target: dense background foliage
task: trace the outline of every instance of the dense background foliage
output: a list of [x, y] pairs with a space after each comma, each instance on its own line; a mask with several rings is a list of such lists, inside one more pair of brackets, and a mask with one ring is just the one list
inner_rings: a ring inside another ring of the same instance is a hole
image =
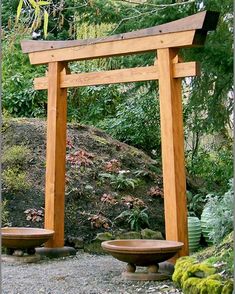
[[[201, 76], [184, 81], [183, 96], [184, 110], [186, 158], [188, 175], [191, 179], [188, 188], [194, 194], [200, 195], [205, 201], [205, 195], [214, 191], [222, 195], [228, 188], [228, 183], [232, 175], [232, 141], [231, 137], [233, 97], [233, 52], [232, 48], [233, 32], [233, 6], [231, 0], [178, 1], [164, 0], [135, 1], [95, 0], [63, 0], [51, 1], [51, 5], [42, 7], [49, 12], [48, 39], [71, 39], [96, 37], [135, 30], [160, 24], [184, 17], [205, 9], [220, 11], [220, 20], [216, 31], [209, 34], [204, 48], [182, 50], [181, 54], [186, 61], [190, 60], [201, 61]], [[68, 109], [69, 120], [97, 126], [103, 129], [118, 139], [143, 149], [156, 159], [160, 160], [160, 129], [158, 95], [155, 82], [89, 87], [69, 90]], [[46, 93], [42, 91], [34, 91], [32, 85], [33, 78], [44, 74], [45, 67], [34, 67], [30, 65], [27, 56], [22, 54], [19, 43], [22, 38], [32, 38], [33, 31], [39, 38], [43, 38], [43, 15], [37, 22], [33, 22], [35, 14], [34, 10], [26, 0], [23, 7], [19, 23], [15, 26], [15, 18], [17, 11], [18, 0], [11, 0], [2, 2], [3, 50], [3, 111], [8, 115], [15, 116], [38, 117], [46, 115]], [[134, 56], [120, 57], [74, 63], [71, 67], [71, 71], [91, 71], [149, 65], [154, 63], [155, 54], [141, 54]]]

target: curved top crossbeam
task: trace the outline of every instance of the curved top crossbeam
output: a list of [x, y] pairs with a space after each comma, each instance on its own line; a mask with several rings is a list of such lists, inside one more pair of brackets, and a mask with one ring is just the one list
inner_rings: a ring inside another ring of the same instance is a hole
[[139, 38], [149, 36], [161, 35], [169, 33], [186, 31], [191, 30], [201, 30], [206, 31], [215, 30], [217, 23], [219, 14], [218, 12], [204, 11], [191, 16], [190, 16], [164, 24], [148, 28], [126, 33], [113, 35], [108, 37], [89, 39], [83, 40], [61, 41], [28, 41], [26, 40], [22, 42], [22, 49], [24, 53], [38, 52], [40, 51], [57, 49], [62, 48], [67, 48], [75, 46], [80, 46], [101, 43], [120, 40], [126, 40], [135, 38]]
[[30, 60], [32, 64], [42, 64], [55, 61], [63, 61], [80, 60], [129, 54], [153, 51], [159, 48], [166, 48], [183, 47], [200, 46], [204, 44], [207, 32], [215, 29], [218, 21], [219, 12], [204, 11], [191, 16], [164, 24], [136, 31], [94, 39], [63, 41], [39, 41], [25, 40], [21, 42], [22, 49], [24, 53], [29, 53]]

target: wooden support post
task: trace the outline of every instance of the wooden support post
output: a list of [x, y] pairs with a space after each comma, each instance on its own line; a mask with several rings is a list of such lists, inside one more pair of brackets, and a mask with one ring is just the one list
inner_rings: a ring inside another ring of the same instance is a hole
[[187, 218], [186, 191], [185, 160], [184, 162], [184, 143], [183, 124], [181, 94], [181, 78], [173, 78], [173, 64], [176, 60], [177, 50], [167, 48], [165, 49], [159, 49], [157, 52], [159, 71], [160, 114], [161, 120], [161, 134], [162, 154], [163, 174], [164, 196], [165, 226], [166, 236], [166, 240], [179, 241], [184, 243], [184, 248], [180, 251], [178, 256], [188, 255], [188, 241]]
[[67, 89], [60, 89], [60, 83], [61, 73], [66, 71], [66, 63], [60, 62], [50, 62], [48, 68], [48, 102], [47, 135], [46, 169], [46, 179], [45, 202], [45, 228], [55, 230], [54, 238], [46, 243], [46, 247], [50, 247], [52, 248], [64, 246], [64, 211], [65, 179], [66, 142], [67, 105]]

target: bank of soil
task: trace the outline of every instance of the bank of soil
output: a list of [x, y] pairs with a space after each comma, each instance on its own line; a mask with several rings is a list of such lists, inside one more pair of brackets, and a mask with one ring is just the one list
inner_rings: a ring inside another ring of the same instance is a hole
[[[100, 232], [107, 232], [126, 231], [131, 230], [126, 218], [116, 218], [125, 210], [140, 211], [146, 208], [149, 224], [141, 223], [143, 228], [148, 227], [153, 230], [161, 231], [164, 237], [163, 199], [161, 166], [159, 162], [152, 159], [142, 151], [113, 139], [101, 130], [86, 126], [73, 124], [68, 125], [67, 144], [65, 211], [65, 240], [69, 246], [69, 240], [76, 238], [88, 243]], [[28, 185], [26, 189], [12, 190], [3, 179], [3, 199], [7, 200], [6, 208], [9, 212], [8, 225], [15, 226], [22, 226], [43, 227], [43, 217], [27, 219], [26, 210], [33, 209], [37, 212], [44, 209], [45, 173], [46, 162], [45, 158], [46, 142], [46, 121], [35, 119], [12, 119], [4, 121], [2, 133], [3, 141], [3, 154], [13, 146], [25, 145], [30, 151], [24, 171], [26, 172]], [[10, 167], [3, 163], [3, 172]]]

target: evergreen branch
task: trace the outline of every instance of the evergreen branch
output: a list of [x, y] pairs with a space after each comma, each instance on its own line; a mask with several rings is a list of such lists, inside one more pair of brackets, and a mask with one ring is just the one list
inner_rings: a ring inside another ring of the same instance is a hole
[[139, 5], [151, 6], [153, 7], [164, 8], [177, 6], [191, 4], [191, 3], [195, 3], [195, 0], [189, 0], [185, 2], [180, 2], [168, 4], [155, 4], [143, 2], [142, 3], [140, 2], [136, 2], [129, 0], [116, 0], [114, 1], [121, 2], [125, 2], [130, 4]]
[[[110, 34], [111, 35], [115, 33], [115, 32], [124, 22], [147, 15], [157, 12], [160, 10], [167, 9], [165, 8], [176, 6], [188, 4], [195, 3], [195, 0], [188, 0], [190, 1], [180, 3], [166, 4], [152, 4], [144, 3], [143, 5], [153, 6], [157, 8], [154, 9], [146, 12], [142, 12], [142, 13], [138, 11], [138, 13], [139, 14], [128, 17], [123, 18], [116, 26]], [[122, 2], [126, 2], [132, 4], [141, 4], [136, 2], [131, 2], [128, 0], [116, 0], [114, 1]]]

